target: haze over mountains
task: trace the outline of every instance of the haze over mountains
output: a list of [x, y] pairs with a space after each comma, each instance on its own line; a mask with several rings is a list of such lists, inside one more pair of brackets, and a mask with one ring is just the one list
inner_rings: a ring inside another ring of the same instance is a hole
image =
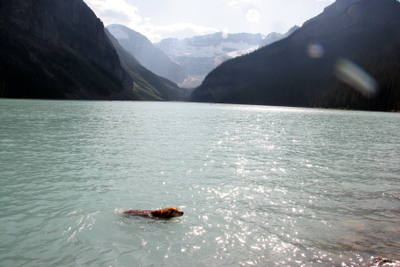
[[0, 1], [0, 97], [28, 98], [76, 99], [171, 100], [189, 100], [190, 90], [181, 89], [198, 86], [191, 96], [192, 101], [357, 109], [376, 110], [400, 110], [400, 3], [396, 0], [338, 0], [318, 16], [307, 21], [301, 28], [295, 27], [285, 34], [273, 33], [267, 35], [242, 33], [234, 34], [218, 33], [179, 40], [171, 37], [153, 45], [146, 37], [124, 26], [111, 24], [107, 29], [82, 0], [42, 0], [38, 1], [22, 0]]
[[289, 31], [284, 34], [273, 32], [269, 34], [261, 41], [260, 46], [261, 47], [271, 44], [277, 41], [285, 38], [289, 36], [295, 31], [300, 28], [300, 27], [296, 25], [289, 29]]
[[17, 98], [72, 99], [146, 100], [180, 100], [187, 99], [185, 93], [175, 84], [152, 73], [130, 58], [126, 57], [120, 59], [119, 55], [125, 54], [120, 48], [116, 49], [106, 34], [103, 24], [82, 0], [42, 0], [38, 1], [22, 0], [0, 1], [0, 97]]
[[174, 38], [163, 39], [159, 43], [153, 44], [143, 35], [123, 25], [110, 25], [106, 27], [110, 32], [118, 41], [123, 48], [129, 52], [145, 67], [158, 75], [167, 78], [182, 87], [189, 88], [193, 88], [199, 86], [209, 72], [226, 60], [234, 58], [254, 51], [260, 47], [270, 44], [286, 37], [299, 27], [293, 27], [287, 34], [272, 33], [264, 37], [260, 34], [241, 33], [231, 34], [220, 32], [213, 34], [192, 37], [181, 40]]
[[106, 27], [110, 32], [118, 41], [121, 46], [132, 55], [145, 67], [158, 75], [166, 78], [176, 83], [182, 83], [187, 78], [187, 74], [185, 73], [184, 68], [177, 63], [173, 61], [159, 49], [158, 49], [143, 35], [123, 25], [110, 25]]
[[206, 78], [200, 87], [192, 93], [192, 101], [255, 104], [309, 107], [340, 108], [374, 110], [400, 110], [400, 3], [395, 0], [338, 0], [333, 4], [326, 8], [322, 14], [308, 21], [290, 36], [245, 56], [228, 61], [212, 71]]
[[133, 80], [133, 92], [138, 95], [144, 100], [159, 101], [167, 100], [168, 101], [179, 101], [186, 100], [190, 97], [190, 92], [184, 89], [179, 88], [176, 84], [165, 78], [158, 76], [140, 64], [138, 60], [127, 51], [119, 44], [118, 40], [114, 38], [112, 34], [106, 29], [105, 32], [114, 46], [118, 54], [122, 66]]
[[231, 34], [220, 32], [201, 36], [195, 36], [191, 38], [186, 38], [182, 40], [171, 38], [164, 39], [154, 45], [164, 52], [174, 61], [183, 66], [188, 74], [188, 79], [180, 85], [191, 88], [196, 87], [201, 84], [207, 74], [226, 60], [234, 58], [254, 51], [260, 47], [264, 41], [271, 43], [284, 38], [285, 35], [277, 34], [271, 34], [265, 38], [260, 34], [241, 33]]

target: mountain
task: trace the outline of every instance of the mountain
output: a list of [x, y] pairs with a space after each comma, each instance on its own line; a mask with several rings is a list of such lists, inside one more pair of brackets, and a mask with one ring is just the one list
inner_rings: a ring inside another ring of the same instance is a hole
[[172, 61], [164, 52], [157, 48], [143, 35], [123, 25], [117, 25], [113, 24], [106, 27], [109, 31], [118, 41], [123, 48], [130, 53], [146, 68], [158, 75], [166, 78], [176, 83], [182, 83], [187, 77], [187, 75], [182, 67], [177, 63]]
[[124, 70], [128, 73], [133, 80], [133, 92], [142, 98], [142, 99], [155, 101], [166, 100], [182, 101], [190, 99], [190, 92], [187, 90], [179, 88], [176, 84], [163, 77], [158, 76], [144, 67], [127, 51], [123, 48], [115, 37], [106, 29], [106, 33], [116, 49]]
[[395, 0], [337, 0], [319, 15], [303, 24], [303, 26], [288, 37], [260, 49], [248, 55], [227, 61], [210, 73], [199, 87], [192, 94], [192, 101], [236, 103], [309, 107], [340, 108], [368, 110], [400, 110], [400, 51], [398, 47], [400, 40], [400, 3]]
[[284, 34], [273, 32], [269, 34], [261, 41], [260, 46], [261, 47], [268, 45], [285, 38], [289, 36], [295, 31], [301, 27], [297, 26], [293, 26], [288, 32]]
[[122, 67], [116, 51], [104, 31], [104, 27], [102, 23], [82, 0], [8, 0], [0, 2], [0, 97], [19, 98], [72, 99], [109, 99], [136, 100], [141, 98], [133, 92], [132, 79]]
[[182, 87], [192, 88], [198, 86], [209, 72], [226, 60], [230, 59], [252, 52], [258, 48], [263, 38], [262, 34], [251, 34], [247, 33], [231, 34], [221, 32], [213, 34], [193, 37], [180, 40], [173, 38], [164, 39], [155, 45], [170, 57], [173, 61], [177, 62], [186, 69], [189, 76], [184, 82], [178, 83]]

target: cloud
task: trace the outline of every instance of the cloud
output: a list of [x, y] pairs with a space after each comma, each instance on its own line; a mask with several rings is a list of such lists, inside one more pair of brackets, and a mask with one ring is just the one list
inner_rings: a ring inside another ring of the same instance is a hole
[[137, 24], [143, 21], [142, 17], [138, 13], [138, 9], [134, 6], [130, 4], [123, 0], [84, 0], [87, 4], [103, 22], [105, 25], [114, 24], [122, 24], [126, 25], [131, 24]]
[[112, 24], [122, 24], [144, 35], [153, 42], [157, 42], [164, 38], [172, 36], [182, 38], [188, 36], [210, 34], [218, 31], [217, 29], [194, 24], [192, 23], [175, 23], [164, 25], [155, 25], [151, 23], [151, 19], [142, 17], [139, 13], [139, 9], [125, 0], [84, 0], [87, 4], [103, 22], [106, 26]]
[[149, 39], [153, 42], [159, 41], [163, 38], [171, 36], [178, 38], [184, 38], [188, 36], [201, 35], [209, 34], [213, 33], [218, 32], [218, 29], [197, 25], [190, 23], [174, 23], [166, 25], [152, 25], [151, 23], [147, 23], [138, 26], [136, 30], [145, 35]]
[[231, 1], [227, 1], [226, 4], [229, 7], [237, 8], [239, 7], [243, 7], [243, 5], [257, 5], [261, 3], [260, 0], [229, 0]]
[[[254, 23], [252, 24], [259, 22], [262, 17], [261, 15], [261, 11], [260, 7], [262, 7], [263, 6], [260, 0], [229, 0], [226, 2], [224, 2], [228, 8], [232, 11], [231, 14], [233, 13], [237, 16], [243, 16], [240, 18], [247, 20], [247, 22]], [[266, 3], [263, 4], [266, 5]]]

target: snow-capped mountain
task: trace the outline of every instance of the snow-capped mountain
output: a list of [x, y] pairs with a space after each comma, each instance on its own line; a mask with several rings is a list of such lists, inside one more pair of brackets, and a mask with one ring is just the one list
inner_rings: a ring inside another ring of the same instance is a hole
[[192, 37], [180, 40], [175, 38], [167, 38], [156, 44], [152, 44], [145, 36], [126, 27], [121, 25], [110, 25], [106, 27], [110, 32], [118, 41], [124, 49], [131, 53], [143, 66], [160, 76], [165, 77], [177, 83], [180, 87], [189, 88], [194, 88], [200, 85], [208, 73], [227, 60], [251, 53], [259, 48], [284, 38], [288, 36], [299, 27], [296, 26], [284, 34], [276, 33], [272, 33], [265, 36], [258, 34], [243, 33], [231, 34], [220, 32], [213, 34]]
[[180, 84], [182, 87], [193, 88], [201, 84], [207, 74], [216, 67], [225, 61], [229, 59], [249, 53], [259, 48], [259, 45], [263, 38], [262, 34], [251, 34], [247, 33], [233, 34], [228, 34], [221, 32], [202, 36], [196, 36], [180, 40], [173, 38], [164, 39], [155, 45], [170, 57], [173, 61], [177, 62], [184, 67], [189, 76], [185, 81], [186, 82]]
[[269, 44], [286, 37], [290, 33], [284, 34], [273, 33], [266, 36], [259, 34], [242, 33], [234, 34], [230, 34], [222, 32], [213, 34], [193, 37], [180, 40], [173, 38], [164, 39], [155, 45], [170, 57], [174, 61], [184, 67], [189, 76], [180, 86], [191, 88], [197, 87], [204, 79], [208, 73], [225, 61], [240, 56], [250, 53], [256, 50], [260, 47]]
[[273, 32], [269, 34], [264, 38], [260, 44], [260, 47], [264, 47], [265, 46], [273, 43], [277, 41], [287, 37], [293, 33], [295, 31], [301, 27], [298, 26], [293, 26], [288, 32], [284, 34]]
[[284, 106], [303, 107], [312, 107], [382, 111], [398, 110], [400, 99], [400, 76], [398, 75], [400, 67], [400, 51], [398, 47], [400, 36], [400, 2], [396, 0], [336, 0], [320, 14], [304, 23], [302, 27], [286, 38], [247, 55], [225, 62], [209, 74], [198, 88], [193, 90], [191, 101]]

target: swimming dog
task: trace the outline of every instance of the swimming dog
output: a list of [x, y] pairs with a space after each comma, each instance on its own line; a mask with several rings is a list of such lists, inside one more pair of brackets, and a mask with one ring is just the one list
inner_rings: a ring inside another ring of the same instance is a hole
[[170, 207], [168, 208], [156, 210], [132, 210], [124, 211], [124, 215], [125, 214], [136, 216], [148, 217], [153, 218], [170, 219], [174, 217], [178, 217], [183, 215], [185, 213], [175, 207]]

